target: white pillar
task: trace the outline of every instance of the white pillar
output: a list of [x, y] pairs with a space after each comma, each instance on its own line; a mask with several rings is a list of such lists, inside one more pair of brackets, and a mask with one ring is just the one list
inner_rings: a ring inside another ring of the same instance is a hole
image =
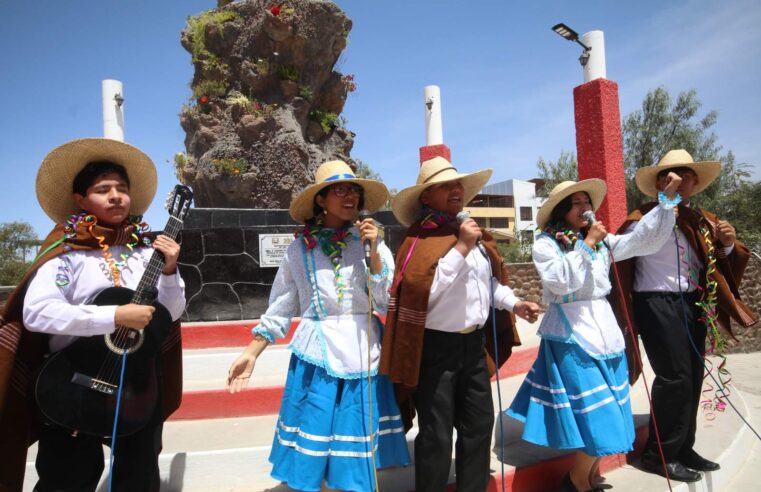
[[589, 54], [590, 56], [585, 66], [583, 66], [584, 80], [585, 83], [598, 78], [606, 78], [605, 46], [604, 39], [604, 35], [603, 31], [596, 30], [585, 33], [580, 37], [580, 41], [586, 45], [592, 48]]
[[426, 129], [426, 146], [443, 144], [443, 137], [442, 120], [441, 105], [440, 88], [434, 85], [424, 86], [424, 106]]
[[123, 86], [121, 81], [107, 79], [102, 81], [103, 131], [104, 137], [124, 142], [124, 129]]

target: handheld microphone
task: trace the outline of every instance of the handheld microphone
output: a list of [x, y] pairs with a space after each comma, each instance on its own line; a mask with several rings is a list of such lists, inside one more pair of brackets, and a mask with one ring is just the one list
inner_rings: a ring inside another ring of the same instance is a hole
[[594, 212], [590, 210], [583, 212], [582, 216], [591, 226], [595, 221], [596, 223], [596, 218]]
[[[456, 222], [461, 225], [465, 221], [470, 218], [470, 212], [464, 210], [456, 213]], [[489, 259], [488, 255], [484, 247], [481, 243], [480, 239], [476, 239], [476, 246], [477, 248], [485, 258]]]
[[[370, 268], [371, 261], [370, 257], [371, 249], [371, 245], [370, 240], [364, 240], [363, 243], [365, 257], [365, 261], [368, 268]], [[361, 222], [367, 219], [372, 219], [372, 214], [367, 210], [361, 210], [358, 216], [358, 220]]]

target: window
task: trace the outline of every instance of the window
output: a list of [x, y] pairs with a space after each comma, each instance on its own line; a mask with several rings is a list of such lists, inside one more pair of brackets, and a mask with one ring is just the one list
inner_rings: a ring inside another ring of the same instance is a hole
[[486, 228], [486, 218], [484, 217], [472, 217], [478, 225], [479, 227]]
[[509, 219], [507, 218], [491, 218], [490, 221], [490, 226], [493, 228], [509, 228]]
[[532, 208], [530, 207], [520, 207], [520, 220], [525, 221], [532, 221], [533, 219]]

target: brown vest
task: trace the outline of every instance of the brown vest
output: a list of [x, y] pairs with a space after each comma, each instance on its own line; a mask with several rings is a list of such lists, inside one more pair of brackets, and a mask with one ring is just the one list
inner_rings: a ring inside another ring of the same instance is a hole
[[[730, 326], [730, 318], [745, 328], [757, 323], [757, 316], [740, 300], [739, 286], [750, 255], [748, 248], [738, 240], [732, 253], [728, 256], [723, 255], [723, 248], [716, 238], [715, 229], [718, 220], [716, 216], [708, 212], [679, 205], [678, 210], [677, 225], [700, 259], [702, 266], [699, 276], [701, 287], [705, 287], [709, 248], [702, 233], [707, 232], [710, 236], [716, 262], [716, 269], [713, 277], [717, 284], [716, 296], [717, 300], [718, 320], [721, 327], [734, 338]], [[613, 287], [609, 299], [616, 315], [619, 324], [625, 332], [630, 379], [633, 385], [640, 373], [640, 367], [629, 331], [633, 331], [635, 338], [638, 333], [633, 316], [632, 293], [634, 278], [635, 257], [615, 263], [622, 284], [619, 291], [613, 270], [611, 274], [611, 283]], [[623, 233], [632, 221], [636, 221], [658, 204], [653, 202], [642, 206], [631, 213], [618, 232]], [[631, 325], [625, 313], [624, 305], [631, 319]]]
[[[457, 242], [457, 229], [452, 225], [445, 225], [435, 229], [423, 229], [418, 222], [408, 229], [396, 256], [395, 278], [392, 284], [388, 311], [381, 349], [380, 373], [388, 375], [395, 385], [397, 398], [406, 429], [410, 428], [415, 414], [413, 396], [418, 384], [425, 326], [428, 309], [428, 298], [438, 262]], [[513, 346], [520, 345], [520, 339], [515, 328], [514, 314], [504, 310], [496, 310], [499, 367], [511, 356]], [[484, 230], [482, 243], [490, 256], [494, 276], [499, 279], [501, 284], [507, 285], [508, 278], [507, 265], [497, 250], [495, 240]], [[484, 328], [488, 334], [486, 338], [487, 362], [491, 373], [495, 373], [495, 362], [491, 312]], [[411, 257], [406, 261], [411, 249]]]

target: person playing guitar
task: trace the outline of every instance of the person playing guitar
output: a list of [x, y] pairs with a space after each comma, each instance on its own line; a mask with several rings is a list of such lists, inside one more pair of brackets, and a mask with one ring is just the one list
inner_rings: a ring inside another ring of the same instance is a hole
[[[112, 491], [158, 491], [160, 483], [158, 464], [163, 421], [178, 406], [181, 389], [181, 359], [178, 321], [185, 307], [184, 283], [176, 269], [180, 248], [171, 233], [172, 216], [165, 232], [150, 242], [140, 216], [150, 205], [157, 187], [156, 167], [148, 156], [133, 146], [110, 139], [90, 138], [71, 141], [52, 150], [42, 162], [35, 185], [39, 203], [57, 225], [42, 245], [39, 256], [9, 300], [0, 323], [0, 452], [4, 457], [0, 466], [0, 491], [21, 489], [26, 448], [33, 441], [29, 429], [39, 440], [36, 465], [39, 478], [34, 491], [95, 491], [104, 468], [103, 444], [112, 446], [111, 429], [116, 400], [127, 422], [133, 414], [140, 414], [128, 431], [115, 432]], [[131, 296], [120, 302], [99, 295], [105, 289], [116, 291], [127, 291]], [[100, 419], [109, 425], [106, 432], [87, 427]], [[71, 366], [71, 373], [62, 374]]]

